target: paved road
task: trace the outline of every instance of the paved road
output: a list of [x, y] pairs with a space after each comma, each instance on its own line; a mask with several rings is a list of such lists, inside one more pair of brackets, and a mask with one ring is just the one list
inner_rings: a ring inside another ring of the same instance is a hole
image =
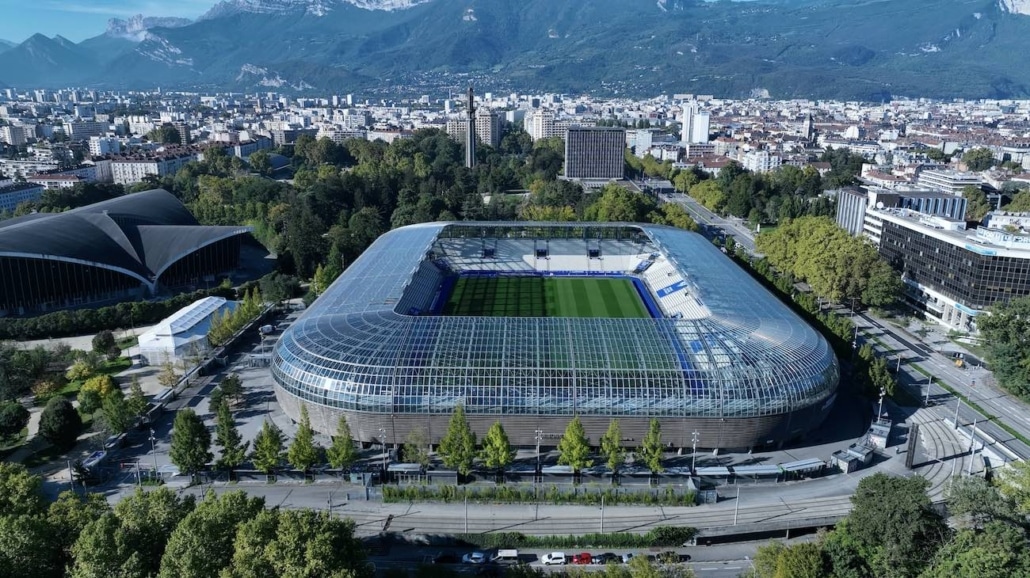
[[[886, 347], [877, 346], [881, 351], [902, 357], [902, 381], [913, 384], [924, 383], [927, 378], [906, 364], [917, 364], [935, 377], [935, 384], [930, 387], [929, 399], [935, 406], [934, 412], [943, 420], [946, 416], [954, 425], [956, 408], [958, 412], [958, 425], [970, 429], [975, 421], [976, 428], [1004, 445], [1010, 452], [999, 450], [999, 455], [1004, 461], [1016, 456], [1022, 459], [1030, 459], [1030, 446], [1017, 439], [985, 416], [957, 400], [952, 394], [938, 384], [942, 381], [977, 404], [996, 418], [1025, 437], [1030, 438], [1030, 407], [1023, 401], [999, 389], [990, 373], [982, 368], [962, 369], [955, 366], [952, 360], [924, 343], [914, 336], [893, 326], [889, 323], [867, 313], [858, 315], [856, 319], [862, 330], [884, 343]], [[754, 253], [754, 234], [737, 220], [720, 218], [688, 196], [678, 194], [664, 197], [666, 201], [676, 202], [682, 206], [701, 224], [720, 229], [731, 236], [749, 252]], [[926, 386], [922, 385], [921, 391], [925, 400]]]

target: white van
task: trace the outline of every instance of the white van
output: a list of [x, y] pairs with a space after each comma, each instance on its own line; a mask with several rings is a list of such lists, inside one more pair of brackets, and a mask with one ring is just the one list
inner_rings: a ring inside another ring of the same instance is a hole
[[518, 562], [518, 549], [499, 549], [496, 554], [491, 560], [495, 562], [508, 562], [513, 563]]
[[567, 562], [565, 553], [561, 552], [552, 552], [542, 556], [541, 560], [542, 564], [547, 565], [565, 565]]

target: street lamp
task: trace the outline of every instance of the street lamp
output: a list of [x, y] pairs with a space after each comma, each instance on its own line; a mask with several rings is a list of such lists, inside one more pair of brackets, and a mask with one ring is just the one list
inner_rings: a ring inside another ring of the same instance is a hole
[[696, 454], [696, 450], [697, 444], [699, 440], [699, 433], [696, 429], [692, 433], [692, 463], [691, 472], [693, 473], [695, 472]]
[[380, 427], [379, 430], [382, 449], [382, 468], [385, 473], [387, 466], [387, 459], [386, 438], [386, 431], [384, 427]]
[[149, 440], [152, 446], [152, 451], [154, 463], [154, 473], [155, 479], [157, 476], [158, 468], [157, 464], [156, 449], [156, 439], [153, 428], [150, 428], [150, 433]]
[[538, 428], [535, 432], [536, 449], [537, 465], [537, 476], [541, 476], [541, 446], [543, 431]]
[[933, 377], [932, 375], [928, 377], [927, 389], [924, 404], [925, 407], [929, 407], [929, 400], [930, 392], [932, 385]]

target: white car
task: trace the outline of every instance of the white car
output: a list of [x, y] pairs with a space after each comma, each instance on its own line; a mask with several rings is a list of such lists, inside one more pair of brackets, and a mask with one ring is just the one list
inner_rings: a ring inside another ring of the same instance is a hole
[[566, 555], [562, 552], [552, 552], [542, 556], [541, 560], [542, 564], [547, 565], [563, 565], [567, 564]]
[[487, 558], [485, 553], [476, 551], [466, 554], [462, 558], [462, 562], [466, 564], [482, 564], [486, 562]]

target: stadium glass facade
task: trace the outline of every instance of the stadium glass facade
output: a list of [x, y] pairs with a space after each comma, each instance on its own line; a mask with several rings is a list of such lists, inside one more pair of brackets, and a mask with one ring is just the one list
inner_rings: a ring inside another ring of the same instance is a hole
[[[487, 223], [434, 223], [406, 227], [384, 234], [286, 331], [275, 346], [272, 369], [278, 399], [288, 415], [297, 420], [302, 402], [308, 406], [315, 429], [332, 434], [339, 416], [345, 415], [357, 440], [400, 444], [413, 428], [424, 428], [434, 441], [443, 435], [455, 404], [462, 403], [475, 430], [482, 435], [493, 422], [501, 420], [514, 444], [554, 445], [573, 415], [580, 416], [594, 444], [614, 417], [619, 419], [627, 446], [639, 446], [651, 417], [662, 420], [664, 441], [675, 447], [688, 447], [696, 430], [701, 448], [745, 448], [772, 445], [803, 435], [821, 422], [832, 404], [838, 382], [838, 361], [825, 340], [701, 236], [666, 226], [619, 224]], [[524, 275], [617, 276], [632, 279], [652, 314], [651, 318], [482, 317], [438, 315], [438, 306], [456, 275]]]

